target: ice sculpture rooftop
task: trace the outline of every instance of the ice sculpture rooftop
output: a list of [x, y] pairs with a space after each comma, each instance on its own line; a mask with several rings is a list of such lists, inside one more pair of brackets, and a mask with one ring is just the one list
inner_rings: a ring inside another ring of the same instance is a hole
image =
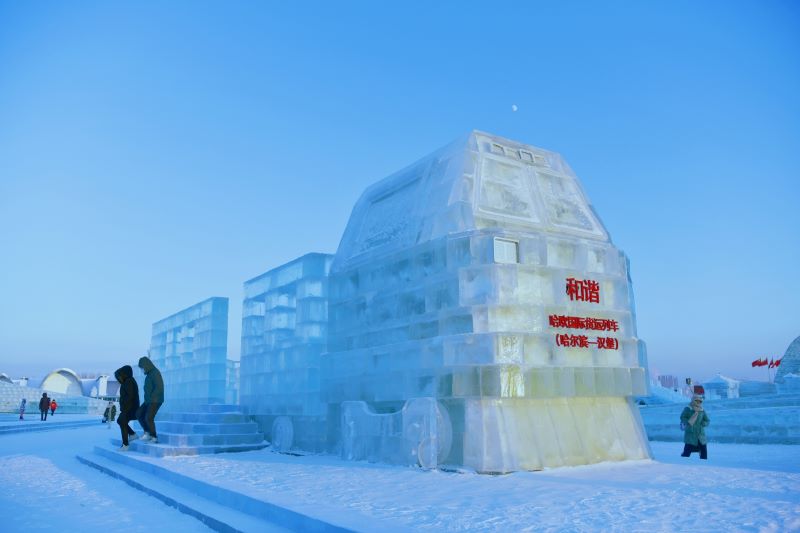
[[559, 154], [476, 130], [366, 189], [356, 204], [340, 244], [333, 270], [341, 269], [345, 263], [357, 262], [366, 252], [387, 253], [450, 234], [500, 226], [519, 232], [551, 232], [610, 242], [610, 237], [593, 209], [574, 173]]

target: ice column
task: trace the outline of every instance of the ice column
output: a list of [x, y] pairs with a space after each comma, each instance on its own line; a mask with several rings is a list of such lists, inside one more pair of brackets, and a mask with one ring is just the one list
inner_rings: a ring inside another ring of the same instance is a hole
[[[153, 324], [150, 353], [150, 358], [163, 375], [165, 389], [165, 401], [162, 411], [176, 411], [196, 408], [200, 405], [214, 403], [226, 403], [228, 298], [212, 297], [176, 313]], [[134, 375], [142, 388], [144, 379], [140, 371]]]
[[325, 348], [327, 339], [327, 277], [332, 259], [330, 254], [310, 253], [244, 283], [245, 298], [243, 306], [241, 374], [241, 403], [256, 420], [276, 449], [300, 448], [313, 451], [320, 451], [326, 449], [326, 411], [320, 392], [320, 355]]

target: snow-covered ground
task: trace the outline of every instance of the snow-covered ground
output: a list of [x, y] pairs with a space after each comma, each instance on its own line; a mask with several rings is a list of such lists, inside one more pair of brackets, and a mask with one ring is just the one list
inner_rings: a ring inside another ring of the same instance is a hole
[[[329, 456], [294, 457], [265, 450], [235, 454], [146, 459], [180, 472], [280, 504], [310, 508], [322, 519], [356, 514], [401, 528], [434, 531], [693, 531], [800, 531], [800, 446], [776, 445], [709, 444], [709, 461], [679, 458], [681, 443], [652, 442], [655, 460], [587, 466], [493, 476], [345, 462]], [[0, 531], [80, 531], [84, 533], [114, 530], [139, 531], [205, 531], [205, 525], [126, 485], [78, 462], [74, 455], [90, 451], [95, 444], [107, 445], [111, 432], [100, 426], [4, 435], [0, 439]]]
[[[0, 435], [0, 532], [54, 531], [69, 532], [136, 531], [160, 532], [174, 527], [176, 532], [209, 531], [207, 527], [196, 520], [119, 481], [81, 464], [75, 458], [76, 454], [91, 448], [95, 442], [108, 439], [116, 427], [106, 431], [98, 416], [56, 415], [41, 423], [38, 413], [26, 413], [24, 425], [49, 425], [54, 428], [60, 422], [90, 419], [98, 420], [97, 427], [16, 433]], [[15, 424], [8, 414], [0, 418], [0, 425]]]

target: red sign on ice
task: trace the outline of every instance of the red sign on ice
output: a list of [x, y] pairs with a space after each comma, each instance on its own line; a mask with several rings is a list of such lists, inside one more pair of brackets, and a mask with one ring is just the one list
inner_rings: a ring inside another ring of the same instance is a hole
[[553, 314], [549, 316], [549, 326], [554, 327], [595, 330], [606, 331], [619, 331], [619, 324], [616, 320], [610, 319], [603, 319], [587, 317], [582, 317], [558, 315]]
[[611, 337], [597, 337], [595, 341], [590, 341], [587, 335], [560, 334], [556, 334], [556, 342], [557, 346], [587, 348], [591, 345], [595, 345], [599, 349], [609, 349], [618, 350], [619, 344], [618, 339]]
[[599, 303], [599, 282], [592, 280], [578, 280], [571, 277], [566, 279], [566, 292], [571, 301], [585, 301], [595, 303]]

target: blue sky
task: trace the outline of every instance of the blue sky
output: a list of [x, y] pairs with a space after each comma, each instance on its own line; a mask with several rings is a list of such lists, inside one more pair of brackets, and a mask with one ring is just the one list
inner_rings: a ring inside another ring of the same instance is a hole
[[574, 169], [617, 246], [630, 256], [640, 335], [647, 343], [652, 371], [704, 378], [718, 372], [735, 377], [765, 379], [767, 370], [749, 367], [755, 357], [780, 355], [800, 332], [800, 183], [800, 4], [770, 0], [739, 2], [404, 2], [400, 3], [188, 2], [0, 2], [0, 341], [0, 373], [38, 375], [61, 365], [80, 371], [108, 371], [135, 359], [148, 347], [151, 323], [212, 295], [231, 298], [230, 353], [238, 358], [242, 282], [311, 250], [334, 253], [355, 200], [366, 186], [475, 128], [560, 152]]

